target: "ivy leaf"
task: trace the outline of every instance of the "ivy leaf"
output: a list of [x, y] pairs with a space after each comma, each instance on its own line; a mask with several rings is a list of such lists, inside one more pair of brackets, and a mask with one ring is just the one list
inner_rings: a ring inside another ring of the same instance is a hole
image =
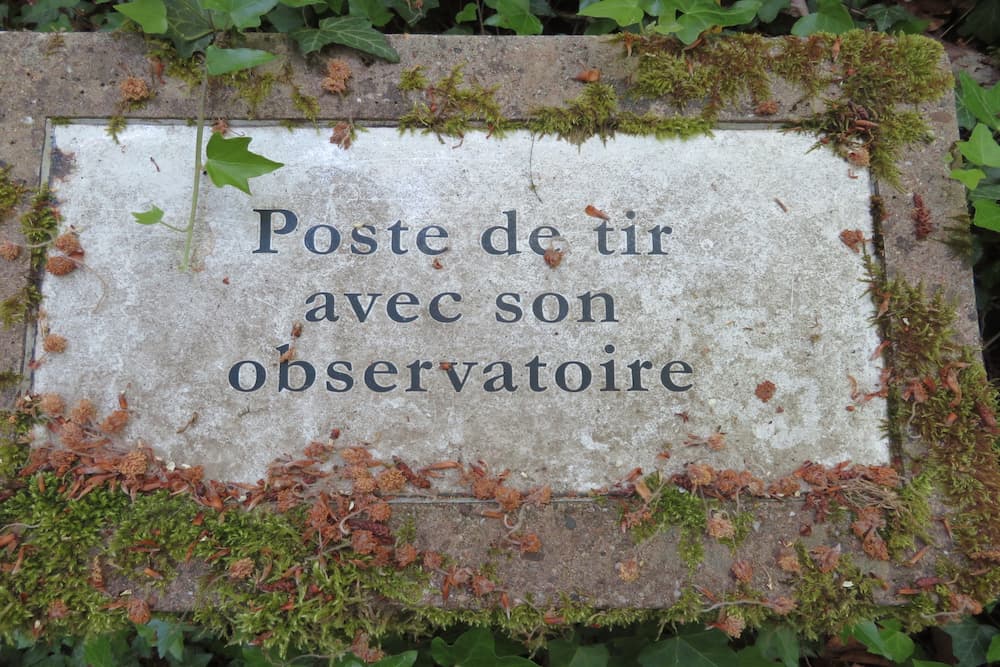
[[[948, 625], [941, 628], [952, 638], [952, 654], [958, 660], [957, 667], [976, 667], [986, 662], [987, 647], [992, 644], [992, 639], [1000, 630], [991, 625], [981, 624], [972, 618], [965, 618], [960, 622]], [[1000, 231], [1000, 207], [996, 203], [985, 200], [974, 202], [976, 212], [974, 224], [996, 231]], [[980, 218], [980, 212], [985, 213], [982, 222]]]
[[981, 169], [955, 169], [950, 172], [950, 177], [961, 182], [967, 189], [971, 191], [976, 189], [979, 183], [986, 175]]
[[766, 23], [772, 22], [776, 19], [779, 12], [790, 7], [790, 0], [764, 0], [761, 6], [758, 10], [757, 15], [761, 22]]
[[411, 667], [416, 661], [418, 654], [418, 650], [411, 650], [392, 656], [388, 656], [373, 664], [371, 667]]
[[494, 15], [489, 17], [483, 22], [487, 25], [513, 30], [517, 35], [536, 35], [542, 33], [542, 26], [540, 21], [531, 11], [530, 0], [486, 0], [486, 4], [498, 12]]
[[431, 655], [436, 662], [444, 667], [461, 667], [474, 665], [478, 667], [538, 667], [533, 661], [517, 656], [504, 656], [500, 657], [496, 655], [494, 638], [491, 632], [483, 628], [472, 628], [456, 639], [454, 645], [449, 645], [438, 636], [433, 639], [431, 645]]
[[176, 662], [182, 662], [184, 658], [184, 632], [185, 628], [184, 624], [166, 622], [158, 619], [153, 619], [147, 624], [156, 631], [156, 646], [158, 654], [161, 659], [166, 658], [169, 654]]
[[838, 34], [854, 29], [855, 25], [848, 10], [840, 0], [819, 0], [816, 11], [800, 18], [791, 28], [791, 33], [796, 36], [807, 36], [819, 32]]
[[913, 653], [915, 646], [913, 641], [894, 624], [885, 623], [883, 628], [879, 628], [873, 621], [868, 620], [857, 624], [851, 629], [850, 634], [867, 648], [869, 652], [886, 658], [896, 663], [900, 663], [908, 659]]
[[278, 0], [201, 0], [205, 9], [214, 10], [226, 15], [231, 24], [239, 30], [244, 30], [248, 28], [255, 28], [261, 26], [261, 17], [266, 14], [274, 8]]
[[959, 29], [960, 34], [964, 36], [973, 35], [988, 44], [996, 44], [1000, 39], [1000, 2], [988, 0], [981, 2], [977, 2], [973, 11], [966, 16]]
[[624, 27], [640, 23], [644, 16], [644, 12], [636, 0], [600, 0], [580, 9], [579, 15], [597, 18], [606, 18], [614, 20], [620, 27]]
[[326, 4], [325, 0], [280, 0], [280, 4], [294, 8], [299, 8], [312, 5], [324, 5]]
[[216, 29], [208, 12], [204, 10], [198, 0], [163, 0], [167, 13], [168, 28], [165, 34], [173, 43], [179, 54], [182, 58], [188, 58], [196, 51], [202, 50], [211, 40]]
[[331, 43], [337, 43], [375, 55], [393, 63], [399, 62], [399, 55], [390, 45], [383, 34], [375, 30], [367, 19], [356, 16], [338, 16], [324, 19], [316, 29], [308, 28], [295, 31], [290, 35], [299, 45], [304, 56]]
[[106, 635], [102, 635], [86, 640], [83, 646], [83, 660], [89, 665], [93, 667], [114, 667], [117, 663], [114, 658], [110, 636]]
[[649, 644], [639, 655], [638, 662], [645, 667], [718, 667], [734, 664], [734, 653], [730, 648], [725, 634], [717, 630], [709, 629], [680, 635], [661, 641]]
[[251, 140], [249, 137], [236, 137], [227, 139], [214, 132], [206, 148], [207, 159], [204, 167], [215, 185], [219, 188], [229, 184], [250, 195], [248, 179], [269, 173], [284, 165], [249, 151], [248, 146]]
[[994, 635], [991, 639], [987, 652], [986, 659], [988, 663], [1000, 662], [1000, 635]]
[[248, 69], [272, 60], [277, 56], [267, 51], [246, 48], [226, 49], [217, 48], [213, 45], [209, 45], [206, 50], [206, 57], [205, 61], [207, 70], [210, 75], [218, 75]]
[[549, 667], [604, 667], [608, 665], [610, 656], [608, 648], [603, 644], [580, 645], [577, 637], [574, 641], [560, 640], [555, 640], [549, 643]]
[[972, 133], [969, 140], [957, 143], [960, 152], [969, 162], [975, 165], [994, 167], [1000, 167], [1000, 147], [994, 139], [990, 130], [983, 124], [977, 124]]
[[164, 217], [164, 211], [156, 206], [154, 206], [147, 211], [143, 212], [132, 212], [136, 222], [143, 225], [154, 225], [159, 223]]
[[475, 21], [477, 17], [477, 4], [469, 2], [455, 16], [455, 22], [457, 23]]
[[[995, 201], [986, 199], [979, 199], [972, 202], [974, 210], [973, 222], [976, 226], [998, 232], [1000, 232], [1000, 206]], [[971, 660], [965, 664], [972, 665], [980, 664], [973, 660]], [[958, 648], [954, 649], [956, 657], [958, 657]], [[946, 626], [946, 632], [950, 626]], [[992, 645], [992, 636], [990, 639]]]
[[759, 647], [762, 655], [771, 660], [779, 659], [787, 667], [798, 667], [800, 660], [800, 645], [799, 640], [792, 628], [785, 626], [763, 629], [759, 633], [755, 645]]
[[378, 27], [382, 27], [392, 20], [393, 14], [386, 7], [382, 0], [349, 0], [349, 11], [350, 15], [363, 17], [368, 19], [373, 26]]
[[663, 22], [655, 27], [655, 31], [667, 34], [675, 34], [686, 46], [694, 43], [702, 33], [717, 26], [722, 27], [741, 25], [752, 21], [761, 5], [763, 0], [738, 0], [730, 8], [724, 8], [712, 1], [700, 0], [664, 0], [663, 5], [665, 11], [675, 10], [679, 13], [673, 21]]
[[865, 8], [863, 13], [866, 18], [873, 21], [877, 30], [884, 32], [891, 32], [913, 34], [919, 34], [927, 27], [929, 21], [919, 19], [901, 6], [897, 5], [888, 6], [883, 3], [878, 3]]
[[1000, 82], [988, 89], [981, 86], [964, 71], [958, 74], [959, 85], [958, 98], [959, 105], [970, 113], [979, 121], [987, 125], [994, 130], [1000, 129], [1000, 89]]
[[114, 9], [139, 24], [143, 31], [148, 34], [164, 34], [168, 28], [166, 7], [162, 0], [135, 0], [131, 2], [116, 5]]
[[425, 0], [418, 8], [416, 3], [411, 0], [387, 0], [388, 5], [402, 18], [406, 21], [408, 25], [412, 25], [425, 17], [428, 12], [440, 6], [439, 0]]
[[771, 659], [764, 656], [758, 643], [740, 649], [737, 653], [737, 660], [736, 664], [740, 667], [777, 667], [778, 663]]

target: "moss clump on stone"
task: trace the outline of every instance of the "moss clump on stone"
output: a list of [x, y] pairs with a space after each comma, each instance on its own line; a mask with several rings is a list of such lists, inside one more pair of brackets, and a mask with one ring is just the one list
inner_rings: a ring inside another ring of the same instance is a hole
[[618, 133], [629, 135], [653, 135], [659, 139], [674, 138], [686, 138], [697, 135], [710, 134], [712, 123], [700, 117], [665, 116], [649, 113], [641, 115], [620, 109], [618, 97], [611, 85], [597, 83], [587, 84], [579, 96], [569, 101], [563, 107], [545, 107], [534, 110], [527, 124], [528, 129], [539, 136], [552, 135], [579, 145], [594, 135], [604, 141]]
[[27, 191], [27, 189], [25, 185], [11, 176], [12, 167], [0, 167], [0, 223], [19, 204]]
[[5, 329], [27, 321], [31, 312], [40, 304], [42, 299], [41, 294], [37, 287], [32, 284], [27, 284], [20, 291], [0, 302], [0, 321]]
[[895, 185], [898, 181], [897, 161], [904, 146], [927, 139], [929, 128], [920, 115], [903, 107], [939, 99], [952, 86], [950, 74], [941, 66], [942, 46], [928, 38], [907, 35], [892, 37], [880, 33], [852, 31], [840, 36], [817, 34], [804, 39], [791, 36], [769, 41], [755, 35], [733, 35], [707, 42], [695, 49], [683, 49], [675, 41], [657, 37], [627, 42], [638, 53], [639, 61], [631, 93], [641, 99], [660, 99], [680, 110], [700, 104], [700, 117], [714, 125], [723, 106], [748, 103], [752, 106], [770, 97], [772, 77], [784, 79], [799, 87], [809, 100], [824, 99], [826, 110], [798, 120], [798, 128], [818, 133], [843, 156], [851, 158], [859, 168], [871, 166], [877, 175]]
[[292, 84], [292, 90], [291, 97], [293, 105], [300, 113], [311, 122], [315, 123], [318, 117], [320, 109], [317, 98], [302, 93], [298, 86]]
[[634, 540], [640, 541], [648, 538], [657, 533], [676, 528], [679, 532], [677, 549], [681, 560], [692, 570], [700, 564], [704, 557], [704, 546], [703, 541], [706, 531], [710, 506], [706, 501], [661, 479], [659, 473], [646, 477], [646, 485], [653, 490], [649, 499], [645, 501], [641, 513], [635, 516], [642, 521], [631, 526], [631, 533]]
[[33, 269], [40, 269], [45, 262], [48, 246], [56, 237], [60, 218], [54, 198], [47, 186], [42, 186], [33, 196], [28, 210], [21, 216], [21, 225], [22, 233], [31, 251], [31, 264]]
[[127, 126], [127, 122], [124, 116], [120, 115], [116, 115], [109, 118], [105, 131], [117, 145], [120, 143], [119, 139], [119, 135]]
[[431, 84], [424, 75], [422, 66], [404, 72], [398, 88], [404, 92], [423, 91], [424, 99], [415, 101], [411, 110], [398, 119], [399, 131], [420, 131], [425, 134], [433, 133], [440, 138], [444, 136], [461, 138], [468, 131], [475, 128], [485, 129], [490, 135], [500, 137], [506, 130], [513, 129], [516, 125], [504, 117], [495, 96], [497, 87], [485, 88], [477, 84], [465, 84], [462, 65], [454, 67], [450, 74]]

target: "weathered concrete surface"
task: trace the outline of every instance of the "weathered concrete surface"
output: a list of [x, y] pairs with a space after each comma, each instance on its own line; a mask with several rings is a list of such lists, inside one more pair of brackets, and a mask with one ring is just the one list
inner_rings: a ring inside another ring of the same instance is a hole
[[[370, 442], [377, 457], [400, 455], [416, 466], [444, 460], [499, 461], [523, 484], [550, 484], [556, 492], [578, 492], [611, 485], [636, 467], [680, 473], [691, 460], [770, 478], [790, 474], [801, 461], [887, 463], [890, 454], [878, 427], [887, 414], [881, 397], [845, 410], [856, 387], [876, 387], [881, 366], [870, 358], [879, 343], [862, 259], [838, 238], [842, 229], [860, 229], [872, 237], [868, 178], [850, 178], [840, 158], [812, 148], [812, 138], [766, 130], [725, 130], [683, 142], [627, 137], [575, 146], [551, 137], [535, 141], [524, 131], [500, 140], [472, 133], [456, 146], [428, 135], [400, 136], [394, 128], [369, 128], [346, 152], [311, 130], [239, 126], [236, 131], [253, 138], [250, 148], [286, 165], [252, 182], [253, 196], [205, 184], [201, 193], [194, 273], [177, 270], [184, 237], [163, 227], [137, 226], [129, 212], [158, 205], [178, 227], [189, 207], [193, 128], [132, 125], [114, 143], [99, 124], [54, 127], [52, 188], [61, 203], [64, 229], [78, 229], [88, 269], [42, 281], [46, 315], [38, 327], [71, 340], [66, 353], [49, 356], [34, 374], [33, 390], [112, 407], [122, 391], [134, 412], [125, 438], [140, 438], [175, 463], [204, 464], [210, 477], [251, 482], [263, 476], [269, 462], [339, 428], [349, 441]], [[564, 253], [554, 269], [542, 257], [550, 248]], [[608, 223], [584, 212], [589, 205], [607, 212]], [[300, 338], [291, 337], [293, 322], [303, 324]], [[291, 345], [295, 360], [278, 363]], [[755, 391], [769, 381], [773, 397]]]
[[[393, 120], [410, 107], [395, 86], [403, 69], [422, 63], [432, 79], [448, 73], [455, 64], [466, 63], [466, 76], [484, 85], [497, 85], [504, 113], [521, 119], [539, 104], [558, 104], [579, 94], [571, 78], [585, 66], [597, 66], [621, 93], [632, 62], [621, 59], [619, 46], [598, 39], [566, 37], [517, 38], [392, 37], [392, 42], [402, 55], [400, 65], [367, 64], [350, 52], [336, 53], [350, 61], [355, 72], [349, 95], [319, 97], [321, 119]], [[0, 36], [0, 59], [8, 65], [0, 73], [5, 102], [0, 108], [0, 159], [13, 166], [17, 176], [37, 185], [47, 117], [105, 118], [117, 112], [119, 83], [128, 71], [152, 81], [141, 41], [133, 37], [5, 33]], [[689, 578], [688, 568], [672, 557], [675, 530], [634, 548], [616, 524], [613, 510], [562, 502], [545, 509], [538, 517], [528, 511], [523, 529], [537, 531], [544, 545], [543, 561], [534, 556], [499, 558], [499, 575], [508, 582], [512, 602], [575, 591], [595, 605], [663, 606], [672, 602], [676, 581]], [[948, 180], [944, 155], [956, 136], [951, 96], [920, 110], [933, 123], [935, 142], [907, 153], [902, 165], [905, 193], [879, 187], [889, 204], [890, 218], [884, 223], [885, 259], [888, 271], [941, 288], [957, 300], [963, 341], [977, 341], [970, 271], [940, 243], [949, 215], [965, 211], [960, 186]], [[773, 555], [777, 546], [812, 531], [805, 543], [837, 544], [843, 537], [807, 526], [798, 500], [754, 504], [751, 510], [763, 528], [752, 533], [736, 555], [754, 561], [755, 586], [781, 592], [781, 575], [775, 571]], [[496, 521], [484, 522], [472, 504], [412, 504], [406, 509], [417, 517], [419, 548], [455, 549], [473, 560], [488, 553], [506, 532]], [[185, 84], [169, 78], [155, 85], [157, 97], [133, 118], [185, 119], [195, 115], [195, 100]], [[885, 576], [888, 588], [918, 579], [941, 556], [948, 556], [949, 539], [936, 533], [935, 544], [912, 570], [886, 572], [886, 565], [858, 557], [864, 570]], [[324, 63], [289, 55], [295, 84], [306, 94], [319, 95]], [[939, 225], [931, 238], [918, 243], [912, 240], [912, 192], [920, 191]], [[718, 584], [717, 593], [735, 586], [726, 570], [732, 561], [711, 548], [697, 575], [699, 581]], [[257, 118], [303, 118], [291, 103], [288, 86], [282, 85], [257, 109]], [[232, 92], [213, 88], [209, 110], [211, 117], [247, 118], [248, 106]], [[21, 368], [23, 329], [3, 333], [0, 368]], [[0, 299], [22, 288], [25, 264], [0, 263]], [[614, 575], [614, 564], [633, 556], [643, 561], [640, 581], [629, 585]], [[756, 120], [748, 104], [723, 111], [722, 120], [735, 123]], [[161, 607], [184, 608], [191, 599], [181, 593], [159, 601]], [[776, 99], [782, 114], [795, 107], [798, 95], [784, 92]], [[18, 239], [15, 221], [7, 220], [0, 233]], [[273, 41], [271, 48], [285, 55], [292, 52], [283, 41]]]

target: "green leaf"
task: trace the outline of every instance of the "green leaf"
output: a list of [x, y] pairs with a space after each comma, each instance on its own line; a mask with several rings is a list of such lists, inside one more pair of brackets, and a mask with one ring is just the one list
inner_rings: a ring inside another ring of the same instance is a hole
[[877, 30], [884, 32], [902, 32], [910, 34], [923, 32], [929, 23], [929, 21], [919, 19], [901, 6], [897, 5], [888, 6], [882, 3], [878, 3], [865, 8], [863, 13], [866, 18], [873, 21]]
[[153, 619], [147, 624], [156, 631], [156, 646], [159, 657], [162, 659], [168, 656], [179, 662], [184, 659], [184, 624], [168, 622], [157, 619]]
[[775, 20], [779, 12], [790, 7], [790, 0], [764, 0], [761, 6], [758, 10], [757, 15], [761, 22], [769, 23]]
[[986, 175], [981, 169], [955, 169], [950, 172], [950, 177], [959, 181], [969, 190], [975, 190], [980, 182]]
[[261, 17], [273, 9], [277, 4], [278, 0], [202, 0], [204, 8], [220, 12], [226, 16], [233, 26], [240, 30], [259, 27], [261, 23]]
[[495, 642], [491, 632], [483, 628], [472, 628], [456, 639], [454, 644], [449, 646], [445, 641], [438, 637], [433, 638], [431, 645], [431, 655], [435, 661], [444, 667], [538, 667], [533, 661], [517, 656], [508, 656], [498, 657], [495, 652]]
[[265, 17], [270, 24], [274, 27], [276, 31], [283, 33], [288, 33], [301, 28], [305, 25], [303, 14], [300, 10], [283, 5], [278, 5], [270, 12]]
[[1000, 3], [996, 0], [982, 0], [977, 2], [973, 11], [966, 16], [958, 32], [964, 36], [973, 35], [987, 44], [994, 45], [1000, 42]]
[[[976, 226], [994, 231], [1000, 232], [1000, 206], [995, 201], [986, 199], [980, 199], [971, 202], [974, 209], [973, 224]], [[978, 662], [973, 658], [964, 664], [973, 665], [978, 665], [980, 661]], [[972, 643], [967, 641], [964, 650], [969, 651], [968, 646]], [[954, 648], [955, 656], [959, 657], [958, 652], [959, 648]], [[992, 645], [992, 637], [988, 637], [982, 640], [989, 639]]]
[[969, 140], [957, 143], [960, 152], [972, 165], [995, 167], [1000, 167], [1000, 147], [994, 139], [990, 130], [983, 124], [977, 124], [972, 133]]
[[661, 641], [650, 644], [639, 654], [638, 662], [645, 667], [722, 667], [736, 663], [736, 655], [730, 648], [725, 634], [717, 630], [711, 629], [680, 635]]
[[484, 22], [488, 25], [509, 29], [520, 35], [536, 35], [542, 33], [542, 25], [538, 18], [531, 13], [530, 0], [487, 0], [487, 4], [497, 10], [497, 14], [487, 18]]
[[138, 224], [149, 225], [157, 224], [164, 218], [164, 211], [155, 205], [152, 208], [144, 212], [131, 212]]
[[667, 34], [675, 34], [686, 45], [694, 43], [703, 32], [715, 27], [725, 27], [746, 24], [753, 20], [763, 0], [739, 0], [728, 8], [721, 7], [711, 0], [664, 0], [663, 5], [666, 17], [671, 9], [680, 12], [674, 20], [661, 21], [656, 27], [655, 31]]
[[644, 13], [637, 0], [600, 0], [579, 10], [579, 15], [590, 17], [613, 19], [621, 28], [636, 24], [642, 21]]
[[382, 27], [392, 20], [393, 14], [386, 7], [382, 0], [349, 0], [349, 14], [353, 16], [360, 16], [368, 19], [373, 26], [378, 27]]
[[209, 75], [218, 75], [252, 68], [272, 60], [276, 57], [273, 53], [261, 50], [244, 48], [230, 49], [221, 49], [209, 44], [206, 50], [206, 67]]
[[778, 663], [773, 659], [764, 656], [758, 643], [752, 645], [742, 649], [737, 652], [737, 663], [738, 667], [777, 667]]
[[325, 0], [279, 0], [282, 5], [294, 8], [298, 8], [315, 5], [322, 5], [326, 4]]
[[994, 183], [989, 183], [981, 184], [968, 195], [971, 200], [981, 199], [1000, 200], [1000, 183]]
[[819, 0], [816, 11], [800, 18], [791, 28], [791, 33], [796, 36], [807, 36], [819, 32], [838, 34], [854, 29], [855, 25], [848, 10], [840, 0]]
[[219, 187], [230, 185], [250, 195], [248, 179], [266, 174], [279, 168], [284, 165], [249, 151], [248, 146], [251, 141], [250, 137], [236, 137], [227, 139], [214, 132], [207, 146], [205, 168], [215, 185]]
[[578, 638], [573, 641], [561, 640], [555, 640], [549, 643], [549, 667], [607, 667], [610, 655], [608, 648], [603, 644], [579, 645]]
[[389, 6], [402, 18], [406, 21], [408, 25], [412, 25], [425, 17], [429, 11], [436, 9], [440, 5], [439, 0], [424, 0], [423, 4], [418, 8], [416, 3], [405, 0], [386, 0]]
[[166, 7], [162, 0], [135, 0], [131, 2], [116, 5], [114, 9], [139, 24], [143, 31], [148, 34], [164, 34], [168, 29]]
[[909, 636], [887, 623], [881, 629], [872, 621], [864, 621], [854, 626], [851, 630], [851, 635], [865, 646], [870, 653], [884, 657], [894, 662], [903, 662], [911, 656], [914, 650], [915, 646]]
[[117, 663], [113, 654], [111, 636], [103, 635], [86, 640], [83, 647], [83, 660], [91, 667], [117, 667]]
[[418, 654], [418, 650], [410, 650], [394, 656], [388, 656], [375, 663], [370, 667], [411, 667], [416, 661]]
[[916, 659], [912, 659], [912, 667], [953, 667], [947, 664], [937, 661], [931, 661]]
[[163, 0], [166, 7], [168, 27], [165, 34], [171, 39], [181, 58], [188, 58], [196, 51], [202, 50], [211, 41], [215, 28], [210, 15], [197, 0]]
[[778, 659], [787, 667], [798, 667], [800, 659], [800, 646], [798, 637], [790, 627], [783, 626], [772, 628], [762, 629], [759, 633], [755, 645], [759, 647], [763, 656], [772, 660]]
[[957, 97], [959, 105], [970, 113], [979, 121], [995, 130], [1000, 128], [1000, 82], [988, 89], [982, 87], [963, 71], [958, 74], [959, 86]]
[[[941, 628], [952, 637], [952, 654], [958, 660], [957, 667], [977, 667], [985, 662], [987, 650], [992, 643], [992, 639], [1000, 630], [991, 625], [981, 624], [972, 618], [965, 618], [960, 622], [948, 625]], [[994, 202], [981, 200], [973, 203], [975, 209], [974, 224], [996, 231], [1000, 231], [1000, 207]]]
[[469, 2], [455, 16], [455, 22], [460, 23], [464, 22], [475, 21], [477, 17], [477, 4]]
[[337, 43], [375, 55], [393, 63], [399, 62], [399, 55], [388, 43], [384, 35], [373, 28], [368, 20], [357, 16], [337, 16], [322, 20], [317, 29], [304, 29], [293, 32], [291, 36], [299, 45], [303, 55], [316, 51], [331, 43]]
[[991, 638], [986, 657], [988, 663], [1000, 662], [1000, 635], [996, 635]]

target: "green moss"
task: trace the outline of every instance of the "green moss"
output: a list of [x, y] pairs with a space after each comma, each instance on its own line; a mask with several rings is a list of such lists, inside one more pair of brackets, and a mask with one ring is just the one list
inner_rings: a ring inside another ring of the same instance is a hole
[[903, 561], [912, 556], [918, 538], [929, 544], [932, 540], [929, 530], [933, 520], [933, 515], [930, 504], [934, 489], [932, 475], [925, 473], [909, 479], [900, 489], [897, 502], [888, 510], [887, 525], [885, 529], [887, 545], [891, 556], [897, 561]]
[[793, 36], [768, 41], [756, 35], [729, 35], [725, 39], [709, 40], [697, 49], [682, 49], [676, 41], [659, 38], [640, 39], [636, 48], [639, 60], [630, 93], [640, 98], [662, 99], [681, 111], [695, 104], [700, 106], [699, 118], [713, 126], [724, 105], [755, 104], [770, 97], [772, 79], [780, 77], [799, 87], [807, 99], [816, 99], [822, 94], [836, 93], [825, 100], [825, 111], [799, 120], [797, 128], [820, 134], [841, 156], [849, 156], [860, 167], [868, 166], [869, 159], [874, 173], [894, 185], [898, 184], [897, 162], [904, 146], [929, 139], [929, 128], [920, 114], [902, 107], [939, 99], [951, 86], [951, 76], [942, 65], [942, 45], [925, 37], [907, 35], [891, 37], [881, 33], [852, 31], [840, 36], [814, 35], [804, 40]]
[[513, 129], [516, 125], [505, 118], [495, 97], [497, 87], [485, 88], [477, 84], [464, 84], [463, 66], [459, 65], [454, 68], [449, 75], [433, 83], [428, 83], [420, 67], [405, 71], [399, 85], [400, 90], [407, 92], [423, 91], [424, 99], [415, 101], [411, 110], [399, 118], [398, 125], [400, 132], [420, 130], [423, 134], [432, 133], [438, 136], [462, 137], [470, 129], [481, 127], [494, 136], [502, 136], [506, 130]]
[[54, 126], [65, 126], [70, 125], [72, 121], [70, 118], [61, 116], [55, 116], [49, 118], [49, 122]]
[[41, 294], [37, 287], [31, 283], [23, 287], [20, 291], [0, 302], [0, 321], [5, 329], [27, 321], [32, 311], [40, 304], [42, 299]]
[[[255, 118], [260, 105], [269, 97], [278, 78], [274, 73], [259, 73], [252, 70], [242, 70], [223, 76], [225, 82], [232, 87], [247, 105], [249, 119]], [[293, 102], [295, 102], [298, 89], [293, 87]], [[297, 101], [295, 107], [299, 109]]]
[[311, 122], [315, 123], [320, 110], [319, 104], [317, 98], [302, 93], [298, 86], [293, 84], [292, 87], [291, 97], [293, 105], [300, 113]]
[[127, 126], [127, 122], [124, 116], [120, 115], [116, 115], [109, 118], [105, 131], [112, 139], [116, 144], [120, 144], [119, 137], [119, 133], [123, 131]]
[[32, 198], [29, 208], [21, 217], [21, 231], [30, 249], [32, 268], [38, 270], [44, 265], [49, 244], [54, 240], [57, 234], [60, 218], [55, 199], [46, 185], [36, 191]]
[[416, 66], [403, 71], [398, 86], [399, 90], [405, 92], [415, 92], [424, 90], [430, 86], [429, 80], [425, 76], [423, 66]]
[[632, 528], [633, 539], [643, 540], [657, 533], [675, 528], [679, 530], [677, 549], [680, 558], [689, 568], [694, 569], [704, 559], [704, 540], [707, 524], [707, 514], [710, 509], [709, 503], [661, 479], [658, 473], [645, 478], [647, 485], [654, 490], [652, 495], [639, 511], [643, 520]]
[[878, 608], [873, 600], [872, 591], [877, 582], [854, 565], [849, 554], [841, 554], [837, 566], [829, 572], [822, 572], [800, 543], [797, 547], [802, 574], [795, 587], [796, 608], [789, 618], [806, 639], [817, 639], [824, 635], [835, 635], [843, 629], [864, 619], [878, 617]]
[[0, 167], [0, 223], [20, 203], [27, 191], [27, 187], [21, 182], [15, 179], [10, 175], [12, 167]]
[[23, 380], [23, 376], [18, 373], [11, 371], [2, 371], [0, 374], [0, 390], [11, 388], [18, 385]]

